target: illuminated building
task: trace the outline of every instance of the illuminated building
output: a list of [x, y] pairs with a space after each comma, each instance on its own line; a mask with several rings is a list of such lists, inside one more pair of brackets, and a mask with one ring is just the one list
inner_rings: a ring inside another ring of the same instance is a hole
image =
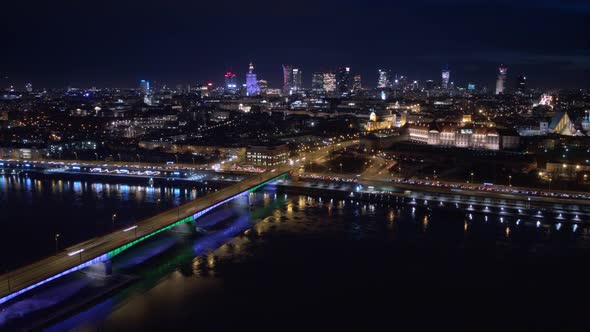
[[225, 79], [225, 89], [226, 93], [233, 94], [235, 94], [238, 90], [237, 79], [235, 74], [230, 71], [227, 71], [224, 77]]
[[246, 90], [247, 96], [254, 96], [259, 94], [260, 92], [260, 88], [258, 84], [257, 77], [257, 76], [254, 72], [254, 67], [252, 63], [250, 63], [249, 66], [249, 71], [246, 75]]
[[249, 146], [246, 149], [246, 162], [251, 165], [256, 166], [264, 166], [269, 167], [281, 165], [287, 163], [288, 157], [289, 152], [287, 144], [282, 144], [278, 145], [271, 145]]
[[328, 93], [332, 93], [335, 92], [336, 88], [336, 77], [334, 73], [329, 73], [329, 72], [323, 74], [323, 85], [324, 91]]
[[439, 123], [434, 121], [429, 124], [424, 123], [420, 124], [408, 124], [409, 140], [439, 146], [495, 150], [519, 148], [520, 138], [516, 132], [509, 130], [500, 130], [496, 128], [480, 125], [463, 124], [459, 125], [455, 123]]
[[149, 81], [143, 80], [141, 80], [140, 83], [140, 92], [145, 95], [146, 95], [150, 93], [150, 85]]
[[441, 74], [442, 82], [442, 89], [446, 89], [445, 90], [449, 88], [450, 74], [450, 70], [448, 66], [448, 65], [442, 70]]
[[293, 80], [291, 89], [292, 93], [296, 93], [302, 90], [302, 73], [301, 69], [293, 68], [292, 72], [292, 76]]
[[350, 67], [340, 67], [337, 71], [336, 77], [337, 93], [342, 96], [347, 94], [351, 92], [350, 85]]
[[362, 89], [362, 78], [360, 74], [358, 74], [354, 76], [353, 80], [353, 84], [352, 89], [353, 93], [357, 93], [361, 91]]
[[32, 85], [31, 83], [27, 83], [25, 86], [26, 91], [30, 93], [31, 92], [33, 91]]
[[387, 72], [387, 71], [379, 69], [378, 71], [378, 75], [379, 74], [377, 87], [382, 89], [390, 87], [389, 76]]
[[496, 85], [496, 92], [495, 90], [496, 95], [503, 94], [505, 91], [505, 84], [508, 67], [501, 65], [498, 69], [498, 75]]
[[368, 131], [383, 130], [392, 128], [396, 122], [396, 115], [391, 111], [382, 111], [378, 113], [373, 110], [369, 115], [369, 119], [364, 125], [364, 129]]
[[287, 95], [290, 94], [292, 87], [292, 83], [293, 79], [292, 74], [293, 74], [292, 67], [289, 65], [282, 65], [283, 73], [283, 93]]
[[261, 92], [265, 92], [268, 88], [268, 82], [266, 80], [262, 79], [261, 79], [259, 80], [258, 81], [258, 86]]
[[312, 91], [318, 93], [320, 93], [324, 91], [324, 74], [320, 72], [314, 72], [312, 76]]

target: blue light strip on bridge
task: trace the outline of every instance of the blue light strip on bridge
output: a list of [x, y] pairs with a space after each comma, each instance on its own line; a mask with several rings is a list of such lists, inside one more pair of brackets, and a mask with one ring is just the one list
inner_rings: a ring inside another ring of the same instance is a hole
[[60, 273], [29, 286], [25, 288], [21, 289], [2, 298], [0, 298], [0, 304], [1, 304], [9, 300], [30, 290], [56, 279], [60, 277], [79, 270], [84, 268], [98, 263], [103, 262], [108, 260], [108, 254], [103, 254], [103, 255], [83, 263]]

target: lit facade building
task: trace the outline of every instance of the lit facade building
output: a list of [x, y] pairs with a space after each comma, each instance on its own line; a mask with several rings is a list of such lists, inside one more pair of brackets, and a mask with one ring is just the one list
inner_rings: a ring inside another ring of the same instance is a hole
[[288, 160], [288, 156], [289, 152], [287, 144], [283, 144], [279, 145], [272, 145], [250, 146], [246, 147], [246, 160], [247, 164], [255, 166], [272, 167], [281, 165], [286, 164]]
[[320, 72], [314, 72], [312, 76], [312, 91], [318, 93], [320, 93], [324, 91], [324, 74]]
[[442, 89], [447, 90], [449, 87], [450, 77], [450, 73], [451, 73], [449, 68], [448, 65], [442, 70], [441, 75], [442, 83], [441, 85]]
[[357, 93], [361, 91], [362, 89], [362, 78], [360, 74], [354, 75], [352, 88], [353, 93]]
[[429, 124], [408, 124], [408, 128], [409, 139], [413, 141], [439, 146], [495, 150], [506, 149], [517, 149], [520, 144], [520, 136], [515, 132], [506, 130], [502, 131], [496, 128], [480, 125], [464, 125], [453, 123], [439, 123], [434, 121]]
[[337, 93], [342, 96], [342, 95], [346, 95], [350, 93], [351, 90], [350, 85], [350, 67], [340, 67], [337, 71], [336, 79], [337, 89]]
[[266, 92], [266, 91], [268, 88], [268, 82], [266, 80], [262, 79], [261, 79], [259, 80], [258, 81], [258, 86], [260, 90], [260, 92]]
[[292, 76], [293, 80], [291, 89], [292, 93], [296, 93], [302, 90], [302, 73], [301, 69], [293, 68], [292, 72]]
[[378, 80], [377, 87], [382, 89], [390, 87], [390, 84], [388, 72], [384, 70], [379, 69], [378, 71], [379, 77], [378, 75]]
[[259, 94], [260, 92], [260, 88], [258, 84], [257, 76], [254, 72], [254, 67], [252, 63], [250, 63], [249, 66], [249, 71], [246, 75], [246, 90], [247, 96], [255, 96]]
[[329, 73], [329, 72], [323, 74], [323, 85], [324, 91], [328, 93], [332, 93], [335, 92], [336, 88], [336, 77], [334, 73]]
[[26, 91], [30, 93], [31, 92], [33, 91], [33, 88], [31, 83], [27, 83], [25, 86]]
[[145, 80], [141, 80], [140, 83], [140, 92], [145, 95], [146, 95], [150, 93], [150, 85], [149, 81]]
[[389, 110], [380, 111], [379, 112], [373, 111], [370, 113], [369, 118], [367, 122], [362, 125], [366, 131], [372, 131], [390, 129], [394, 127], [397, 121], [396, 114]]
[[225, 79], [225, 88], [226, 92], [230, 94], [236, 94], [239, 88], [237, 84], [237, 79], [236, 74], [235, 74], [230, 71], [227, 71], [224, 77]]
[[289, 65], [282, 65], [283, 73], [283, 93], [287, 95], [290, 94], [292, 87], [293, 78], [293, 74], [292, 67]]
[[498, 69], [498, 75], [496, 83], [496, 89], [495, 91], [496, 95], [503, 94], [505, 93], [505, 85], [507, 74], [507, 73], [508, 68], [502, 64]]

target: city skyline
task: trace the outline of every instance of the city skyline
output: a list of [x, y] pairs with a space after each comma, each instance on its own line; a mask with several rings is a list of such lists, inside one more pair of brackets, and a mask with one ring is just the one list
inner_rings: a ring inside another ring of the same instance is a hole
[[[516, 4], [507, 1], [483, 2], [421, 0], [411, 4], [384, 4], [374, 1], [360, 3], [349, 1], [314, 4], [303, 2], [299, 8], [312, 10], [299, 11], [265, 1], [243, 4], [231, 1], [214, 4], [194, 4], [182, 0], [173, 10], [161, 4], [131, 0], [124, 5], [103, 2], [92, 11], [58, 2], [37, 5], [33, 10], [17, 3], [9, 3], [1, 18], [5, 22], [11, 37], [7, 41], [5, 51], [0, 54], [0, 78], [0, 86], [11, 84], [22, 86], [30, 81], [36, 87], [97, 86], [132, 87], [141, 79], [171, 83], [221, 82], [220, 73], [231, 70], [244, 77], [249, 61], [256, 63], [258, 77], [267, 80], [272, 87], [280, 87], [282, 79], [281, 64], [288, 63], [304, 70], [303, 86], [311, 86], [311, 73], [346, 66], [362, 76], [369, 86], [374, 86], [377, 79], [377, 70], [381, 68], [422, 81], [430, 80], [439, 81], [440, 71], [447, 63], [452, 70], [452, 81], [461, 86], [471, 83], [494, 89], [498, 64], [506, 65], [514, 76], [527, 75], [529, 86], [543, 88], [586, 88], [590, 86], [589, 45], [587, 39], [578, 38], [580, 31], [588, 31], [590, 11], [587, 4], [556, 1], [523, 1]], [[242, 38], [240, 29], [247, 25], [254, 37]], [[300, 23], [293, 26], [280, 23], [290, 19]], [[240, 15], [245, 9], [250, 13], [246, 18]], [[200, 14], [204, 12], [225, 14]]]

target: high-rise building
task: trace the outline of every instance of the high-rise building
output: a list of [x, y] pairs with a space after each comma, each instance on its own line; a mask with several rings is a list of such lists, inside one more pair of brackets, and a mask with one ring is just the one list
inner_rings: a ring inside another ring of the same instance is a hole
[[237, 92], [239, 88], [237, 84], [237, 78], [236, 74], [231, 72], [232, 71], [227, 71], [224, 77], [225, 81], [225, 85], [224, 85], [226, 94], [227, 93], [232, 94], [238, 93]]
[[293, 68], [292, 73], [293, 82], [292, 83], [292, 93], [296, 93], [302, 90], [302, 73], [301, 69]]
[[313, 92], [320, 93], [324, 91], [324, 74], [320, 72], [314, 72], [312, 76], [312, 90]]
[[378, 72], [379, 75], [378, 80], [377, 87], [380, 88], [386, 88], [390, 87], [390, 84], [388, 72], [384, 70], [379, 69]]
[[446, 90], [449, 88], [450, 74], [451, 73], [448, 64], [442, 71], [441, 73], [442, 83], [441, 85], [442, 89]]
[[140, 83], [140, 92], [145, 95], [146, 95], [150, 93], [150, 85], [149, 81], [145, 80], [141, 80]]
[[517, 78], [517, 90], [521, 93], [525, 93], [526, 91], [526, 76], [523, 75], [519, 75]]
[[252, 63], [250, 63], [249, 66], [249, 71], [246, 75], [246, 92], [247, 96], [254, 96], [259, 94], [260, 92], [260, 88], [258, 84], [257, 76], [254, 72], [254, 67]]
[[289, 65], [282, 65], [283, 71], [283, 93], [286, 94], [290, 94], [292, 88], [293, 76], [293, 71], [291, 66]]
[[331, 93], [335, 92], [336, 88], [336, 75], [333, 73], [328, 72], [323, 74], [323, 87], [325, 92], [330, 93]]
[[25, 86], [26, 91], [30, 93], [31, 92], [33, 91], [32, 85], [31, 83], [27, 83]]
[[496, 95], [502, 94], [505, 93], [505, 84], [507, 73], [508, 68], [502, 64], [502, 65], [499, 66], [498, 71], [498, 75], [496, 85]]
[[352, 89], [353, 93], [357, 93], [361, 91], [362, 89], [362, 79], [360, 74], [358, 74], [354, 76], [353, 80], [353, 84]]
[[268, 82], [266, 80], [262, 79], [261, 79], [259, 80], [258, 81], [258, 85], [261, 92], [265, 92], [268, 88]]
[[424, 90], [430, 91], [434, 89], [434, 81], [432, 80], [426, 80], [424, 88], [426, 89]]
[[337, 71], [336, 77], [337, 85], [337, 93], [342, 96], [343, 95], [349, 94], [351, 90], [350, 85], [350, 67], [340, 67]]

